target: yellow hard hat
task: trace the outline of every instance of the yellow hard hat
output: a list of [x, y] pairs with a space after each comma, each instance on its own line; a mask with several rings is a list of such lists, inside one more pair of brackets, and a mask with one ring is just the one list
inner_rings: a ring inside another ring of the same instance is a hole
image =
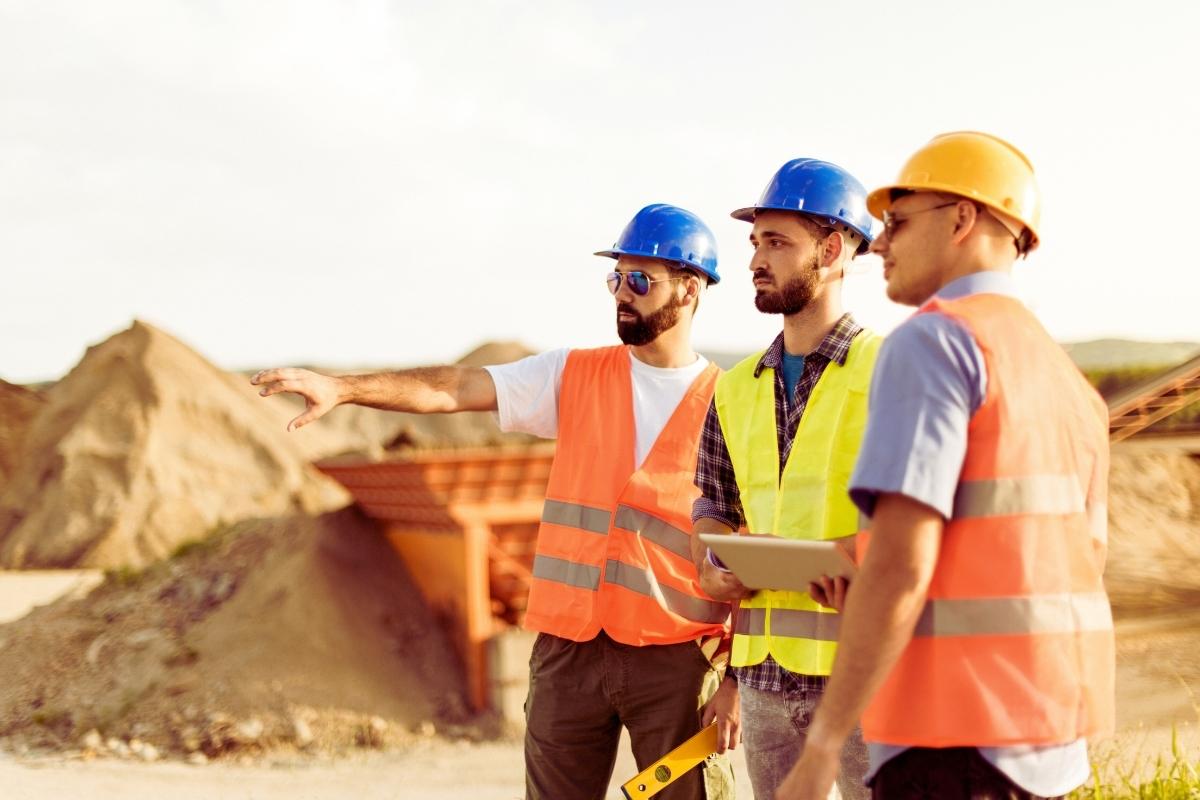
[[867, 206], [870, 213], [879, 219], [892, 203], [892, 190], [935, 191], [963, 196], [1001, 213], [1000, 220], [1006, 223], [1005, 216], [1028, 228], [1031, 239], [1028, 249], [1033, 250], [1038, 245], [1041, 208], [1041, 197], [1032, 165], [1026, 156], [1011, 144], [995, 136], [980, 132], [962, 131], [938, 135], [908, 159], [894, 183], [875, 190], [867, 196]]

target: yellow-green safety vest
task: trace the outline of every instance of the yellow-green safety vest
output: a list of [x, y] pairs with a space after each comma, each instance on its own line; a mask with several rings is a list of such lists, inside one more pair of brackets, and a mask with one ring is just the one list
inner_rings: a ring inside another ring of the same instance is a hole
[[[767, 533], [795, 539], [828, 540], [854, 536], [860, 528], [860, 516], [847, 491], [866, 424], [868, 392], [874, 363], [883, 337], [865, 330], [853, 338], [844, 366], [831, 360], [814, 388], [801, 417], [787, 463], [780, 476], [773, 369], [764, 369], [757, 378], [754, 373], [763, 353], [748, 357], [718, 379], [715, 395], [717, 413], [736, 477], [749, 533]], [[733, 666], [749, 666], [763, 662], [769, 653], [778, 664], [797, 674], [829, 676], [836, 651], [839, 618], [835, 612], [816, 603], [806, 592], [763, 590], [740, 602], [731, 657]]]

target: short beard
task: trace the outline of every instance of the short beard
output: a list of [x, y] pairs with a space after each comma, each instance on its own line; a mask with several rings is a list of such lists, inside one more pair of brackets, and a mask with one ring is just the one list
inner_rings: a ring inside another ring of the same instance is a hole
[[798, 276], [791, 279], [776, 291], [759, 290], [755, 297], [755, 306], [760, 312], [770, 314], [780, 314], [788, 316], [800, 313], [816, 298], [818, 286], [818, 271], [820, 264], [819, 255], [814, 254], [811, 265]]
[[623, 321], [618, 318], [617, 329], [619, 337], [624, 344], [637, 347], [649, 344], [654, 341], [664, 332], [674, 327], [679, 321], [684, 302], [681, 298], [672, 296], [664, 306], [644, 317], [629, 305], [620, 303], [617, 308], [618, 315], [622, 312], [633, 314], [636, 318], [632, 321]]

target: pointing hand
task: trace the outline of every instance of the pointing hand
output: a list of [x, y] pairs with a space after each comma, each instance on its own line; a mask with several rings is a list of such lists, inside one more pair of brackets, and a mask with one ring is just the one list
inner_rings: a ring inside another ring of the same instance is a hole
[[290, 432], [318, 419], [340, 403], [339, 379], [303, 369], [291, 368], [262, 370], [251, 378], [250, 383], [262, 387], [259, 395], [266, 397], [283, 392], [294, 393], [304, 398], [306, 402], [306, 410], [288, 423], [287, 430]]

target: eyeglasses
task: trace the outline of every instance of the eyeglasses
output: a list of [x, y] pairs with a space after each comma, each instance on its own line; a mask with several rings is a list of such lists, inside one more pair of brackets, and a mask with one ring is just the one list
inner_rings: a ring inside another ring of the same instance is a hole
[[656, 283], [683, 280], [685, 276], [680, 276], [664, 278], [651, 278], [646, 273], [639, 271], [631, 271], [626, 273], [616, 272], [609, 272], [606, 278], [609, 291], [614, 295], [618, 292], [623, 280], [627, 283], [628, 287], [635, 295], [644, 296], [649, 292], [652, 284]]
[[910, 212], [902, 216], [898, 216], [889, 210], [883, 212], [883, 226], [885, 235], [889, 238], [893, 237], [895, 233], [899, 228], [909, 217], [930, 211], [937, 210], [957, 205], [960, 201], [956, 200], [931, 207]]

